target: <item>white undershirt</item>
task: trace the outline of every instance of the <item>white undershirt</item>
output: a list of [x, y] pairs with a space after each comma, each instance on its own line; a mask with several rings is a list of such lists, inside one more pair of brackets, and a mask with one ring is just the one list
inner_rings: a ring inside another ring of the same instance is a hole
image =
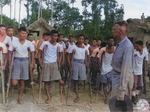
[[87, 50], [87, 55], [89, 55], [89, 49], [90, 45], [88, 44], [86, 45], [84, 45], [86, 50]]
[[84, 48], [80, 48], [75, 45], [76, 46], [71, 46], [68, 51], [68, 53], [72, 53], [72, 52], [75, 48], [76, 51], [74, 55], [74, 59], [85, 59], [85, 52], [86, 50], [84, 46]]
[[60, 44], [59, 42], [60, 47], [60, 51], [58, 52], [63, 52], [66, 47], [65, 43], [63, 42]]
[[102, 68], [101, 75], [104, 75], [111, 71], [113, 69], [111, 65], [112, 57], [113, 57], [113, 53], [109, 54], [110, 53], [105, 52], [105, 54], [103, 54], [102, 59]]
[[139, 51], [134, 51], [134, 75], [142, 75], [143, 73], [143, 69], [142, 71], [143, 67], [143, 60], [148, 61], [148, 52], [145, 50], [144, 49], [142, 54], [139, 53]]
[[26, 39], [23, 45], [22, 45], [19, 40], [20, 39], [17, 39], [13, 40], [11, 43], [10, 41], [9, 51], [13, 51], [13, 49], [15, 49], [14, 53], [14, 57], [24, 58], [28, 57], [28, 49], [29, 47], [31, 52], [35, 51], [35, 49], [31, 42], [27, 40]]
[[11, 41], [11, 38], [8, 36], [6, 36], [5, 40], [1, 43], [4, 43], [5, 45], [8, 44], [9, 45]]
[[49, 44], [51, 43], [49, 41], [45, 41], [41, 44], [40, 49], [43, 50], [44, 46], [47, 45], [48, 46], [46, 50], [44, 50], [44, 63], [52, 63], [57, 61], [57, 48], [61, 45], [58, 43], [56, 43], [56, 45]]

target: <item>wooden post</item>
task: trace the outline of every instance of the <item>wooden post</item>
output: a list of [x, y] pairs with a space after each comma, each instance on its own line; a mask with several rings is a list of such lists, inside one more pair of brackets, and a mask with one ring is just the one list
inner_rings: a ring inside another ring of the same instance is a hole
[[3, 104], [5, 104], [5, 86], [4, 77], [3, 64], [3, 51], [1, 49], [0, 54], [1, 65], [1, 69], [0, 73], [1, 71], [1, 75], [2, 87], [2, 96]]

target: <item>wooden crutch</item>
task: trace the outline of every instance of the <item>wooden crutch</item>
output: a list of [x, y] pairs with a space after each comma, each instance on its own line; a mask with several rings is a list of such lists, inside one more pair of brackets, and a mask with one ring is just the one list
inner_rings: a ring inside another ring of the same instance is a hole
[[[70, 87], [71, 77], [73, 70], [71, 68], [69, 71], [69, 78], [67, 91], [66, 103], [67, 105], [67, 103], [69, 92]], [[72, 54], [71, 65], [72, 65], [74, 57], [74, 53]]]
[[33, 74], [33, 70], [30, 66], [32, 59], [31, 58], [31, 54], [29, 46], [27, 49], [28, 50], [29, 64], [29, 70], [31, 83], [32, 88], [32, 92], [31, 92], [33, 100], [33, 103], [35, 103], [34, 91], [34, 87]]
[[[7, 101], [7, 100], [9, 92], [10, 85], [11, 79], [12, 68], [9, 68], [9, 74], [7, 86], [6, 97], [6, 103]], [[15, 49], [14, 49], [11, 55], [11, 59], [12, 57], [11, 62], [11, 66], [13, 66], [14, 54]]]
[[3, 48], [0, 48], [0, 63], [1, 61], [0, 65], [1, 63], [0, 70], [1, 74], [2, 88], [2, 99], [4, 105], [5, 103], [5, 86], [4, 77], [3, 64], [4, 63], [3, 60]]
[[[42, 79], [43, 72], [43, 68], [41, 68], [40, 79], [39, 89], [39, 93], [38, 104], [42, 103], [41, 102], [41, 91]], [[44, 51], [47, 49], [48, 45], [45, 45], [43, 49], [42, 56], [42, 64], [44, 60]]]

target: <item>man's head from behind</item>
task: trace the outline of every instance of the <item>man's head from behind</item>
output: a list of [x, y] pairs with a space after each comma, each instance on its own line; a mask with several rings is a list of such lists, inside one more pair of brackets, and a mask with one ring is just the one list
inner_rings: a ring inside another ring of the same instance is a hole
[[5, 36], [6, 34], [6, 26], [1, 24], [0, 27], [0, 34], [1, 36]]
[[141, 51], [143, 48], [143, 41], [136, 41], [134, 46], [137, 51]]
[[18, 37], [23, 40], [27, 38], [28, 32], [26, 28], [24, 27], [20, 27], [18, 30]]
[[121, 21], [117, 21], [114, 26], [113, 32], [114, 34], [114, 38], [118, 41], [119, 41], [123, 38], [121, 37], [125, 37], [127, 35], [128, 25], [126, 21], [122, 20]]
[[6, 32], [9, 37], [12, 37], [14, 33], [14, 28], [12, 27], [7, 27]]

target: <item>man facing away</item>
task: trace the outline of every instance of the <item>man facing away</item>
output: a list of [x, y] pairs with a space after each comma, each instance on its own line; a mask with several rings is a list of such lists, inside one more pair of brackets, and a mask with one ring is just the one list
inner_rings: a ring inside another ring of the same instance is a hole
[[[12, 81], [12, 87], [16, 86], [19, 82], [19, 92], [18, 103], [21, 104], [23, 103], [22, 95], [25, 87], [25, 80], [28, 80], [29, 78], [29, 69], [28, 52], [28, 48], [30, 48], [31, 53], [32, 57], [32, 61], [31, 62], [30, 67], [33, 68], [34, 56], [34, 49], [35, 51], [34, 47], [30, 41], [26, 40], [27, 36], [27, 31], [25, 27], [22, 27], [18, 29], [18, 37], [20, 38], [16, 39], [10, 43], [9, 50], [9, 68], [12, 68], [11, 65], [11, 61], [13, 61], [13, 66], [12, 73], [11, 77]], [[12, 52], [14, 52], [14, 60], [12, 60]], [[15, 50], [15, 51], [12, 50], [16, 49]]]
[[127, 37], [127, 33], [128, 25], [126, 22], [127, 21], [117, 21], [114, 26], [114, 37], [118, 42], [118, 44], [114, 52], [113, 59], [112, 57], [112, 62], [111, 64], [113, 69], [110, 73], [112, 76], [112, 92], [111, 96], [117, 96], [117, 100], [122, 101], [124, 101], [124, 96], [125, 94], [129, 96], [130, 100], [131, 99], [133, 84], [134, 79], [133, 78], [133, 69], [134, 53], [134, 49], [133, 45]]

